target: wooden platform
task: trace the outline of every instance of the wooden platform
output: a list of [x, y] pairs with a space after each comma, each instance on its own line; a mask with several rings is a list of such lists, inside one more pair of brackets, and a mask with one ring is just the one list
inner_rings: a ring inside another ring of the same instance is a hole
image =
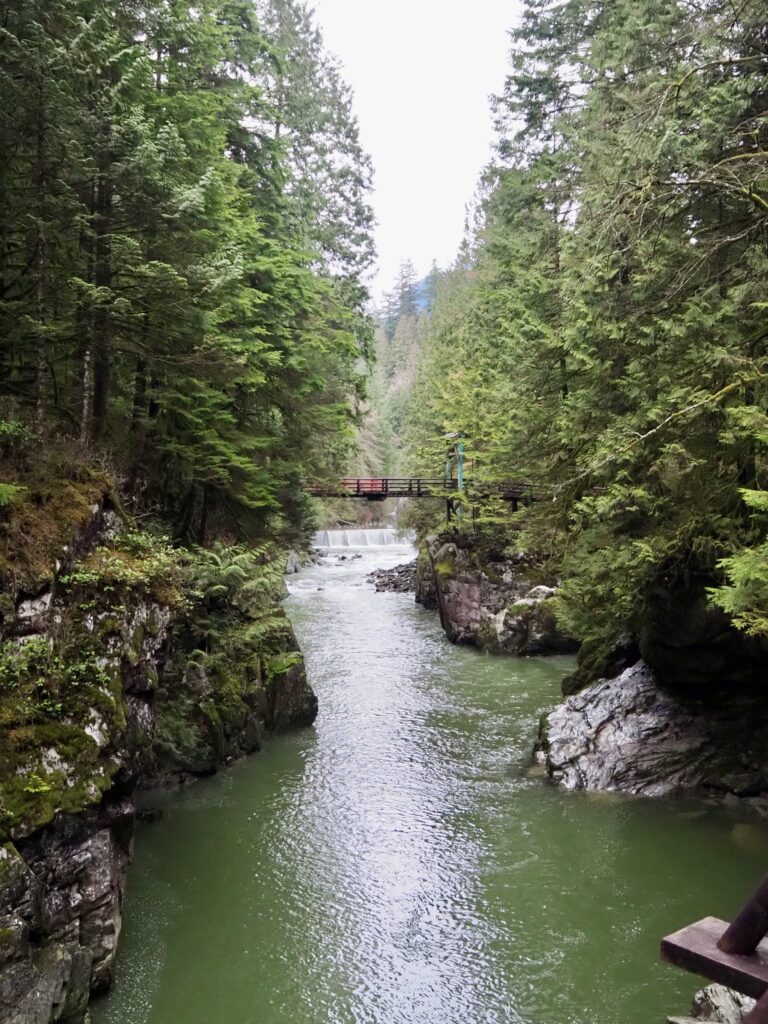
[[722, 953], [717, 947], [717, 943], [727, 928], [729, 923], [714, 917], [707, 917], [664, 938], [661, 944], [661, 958], [671, 964], [738, 991], [758, 1000], [768, 989], [768, 938], [761, 941], [754, 953], [745, 956]]

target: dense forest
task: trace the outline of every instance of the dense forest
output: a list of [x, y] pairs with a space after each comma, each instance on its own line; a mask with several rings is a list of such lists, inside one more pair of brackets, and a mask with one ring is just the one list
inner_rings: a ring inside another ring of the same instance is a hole
[[[93, 0], [0, 3], [2, 110], [0, 114], [0, 349], [2, 444], [10, 460], [21, 448], [51, 457], [55, 466], [103, 458], [135, 510], [158, 511], [179, 538], [200, 541], [218, 533], [241, 538], [302, 531], [309, 511], [299, 485], [306, 477], [338, 471], [354, 441], [354, 422], [371, 341], [363, 277], [372, 260], [369, 160], [360, 146], [349, 91], [323, 44], [310, 10], [294, 0], [207, 0], [192, 7], [174, 0], [114, 4]], [[18, 459], [4, 474], [0, 502], [6, 508], [22, 498], [29, 482]]]
[[566, 627], [596, 653], [678, 607], [707, 599], [731, 615], [738, 628], [757, 638], [768, 631], [766, 327], [768, 256], [768, 34], [763, 3], [690, 3], [527, 0], [520, 26], [514, 31], [510, 73], [494, 105], [498, 155], [480, 182], [477, 219], [453, 268], [436, 276], [434, 309], [424, 332], [405, 437], [409, 470], [432, 475], [444, 458], [443, 432], [463, 430], [476, 479], [532, 481], [542, 498], [511, 522], [504, 508], [488, 501], [481, 510], [481, 529], [530, 554], [550, 578], [564, 580], [558, 612]]
[[[573, 635], [600, 646], [634, 630], [649, 607], [680, 589], [705, 592], [751, 636], [768, 631], [767, 503], [763, 493], [768, 422], [763, 407], [767, 198], [766, 141], [768, 50], [764, 13], [759, 2], [686, 4], [528, 0], [512, 37], [511, 70], [493, 105], [498, 153], [481, 180], [476, 214], [453, 267], [419, 279], [411, 261], [405, 261], [372, 329], [364, 280], [372, 261], [371, 171], [337, 64], [326, 54], [310, 10], [294, 0], [234, 0], [198, 5], [59, 1], [3, 5], [0, 296], [4, 475], [0, 499], [6, 510], [25, 498], [31, 450], [60, 467], [84, 459], [105, 461], [132, 508], [160, 513], [180, 540], [298, 534], [314, 521], [302, 481], [337, 476], [343, 469], [433, 475], [444, 460], [443, 433], [463, 431], [475, 478], [530, 480], [546, 496], [510, 524], [506, 509], [486, 501], [480, 527], [526, 549], [548, 575], [565, 579], [559, 614]], [[357, 429], [367, 386], [369, 416]]]
[[[242, 1020], [553, 1020], [639, 1020], [660, 976], [637, 972], [687, 903], [695, 878], [717, 914], [754, 832], [705, 806], [692, 813], [541, 798], [540, 774], [569, 788], [663, 796], [691, 791], [768, 817], [765, 675], [768, 640], [768, 36], [765, 0], [524, 0], [510, 7], [510, 62], [492, 104], [496, 146], [466, 215], [465, 235], [449, 268], [404, 262], [376, 308], [368, 292], [374, 260], [373, 166], [361, 143], [351, 92], [304, 0], [0, 0], [0, 992], [0, 1024], [89, 1020], [88, 1002], [112, 985], [139, 791], [212, 775], [285, 729], [311, 726], [321, 705], [330, 709], [316, 734], [281, 749], [256, 783], [229, 772], [225, 797], [201, 797], [187, 834], [178, 802], [162, 835], [174, 853], [134, 914], [144, 966], [123, 975], [144, 990], [130, 1012], [151, 1014], [176, 975], [185, 1008], [162, 1019], [235, 1019], [242, 999]], [[418, 534], [419, 556], [392, 536], [347, 535], [297, 578], [286, 613], [286, 573], [300, 571], [318, 526], [360, 525], [392, 514]], [[338, 483], [346, 474], [438, 477], [426, 500], [384, 505], [381, 481], [358, 503]], [[442, 471], [463, 438], [467, 489], [443, 489]], [[449, 640], [518, 660], [482, 659], [444, 644]], [[391, 104], [391, 120], [431, 116], [415, 99], [409, 111]], [[475, 13], [434, 9], [464, 30]], [[363, 26], [363, 46], [379, 46], [373, 15]], [[310, 498], [311, 483], [328, 484], [329, 502]], [[192, 904], [201, 912], [201, 930], [186, 929]]]
[[[354, 445], [373, 337], [365, 279], [373, 257], [370, 165], [338, 64], [326, 51], [311, 9], [296, 0], [206, 0], [193, 6], [175, 1], [0, 0], [0, 607], [0, 843], [14, 867], [0, 878], [0, 926], [9, 955], [0, 966], [0, 1021], [83, 1020], [89, 994], [109, 987], [117, 933], [137, 786], [210, 774], [227, 761], [258, 749], [269, 732], [311, 723], [318, 709], [292, 628], [282, 608], [287, 551], [308, 544], [316, 514], [303, 483], [341, 472]], [[109, 877], [88, 938], [77, 939], [87, 900], [75, 899], [64, 916], [39, 910], [34, 863], [45, 876], [45, 900], [73, 885], [66, 866], [77, 861], [81, 887]], [[115, 825], [115, 807], [126, 798], [125, 832]]]

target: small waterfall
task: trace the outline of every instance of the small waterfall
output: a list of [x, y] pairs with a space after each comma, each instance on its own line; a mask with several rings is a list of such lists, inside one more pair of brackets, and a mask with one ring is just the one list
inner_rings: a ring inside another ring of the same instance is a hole
[[408, 538], [399, 538], [396, 529], [346, 529], [344, 530], [331, 530], [321, 531], [315, 534], [313, 541], [315, 547], [331, 549], [340, 549], [354, 547], [381, 547], [401, 543], [409, 543]]

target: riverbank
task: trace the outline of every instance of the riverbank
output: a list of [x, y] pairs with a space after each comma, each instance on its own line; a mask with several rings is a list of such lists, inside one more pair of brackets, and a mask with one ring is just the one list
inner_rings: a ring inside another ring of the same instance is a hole
[[89, 997], [111, 987], [119, 939], [127, 869], [132, 855], [136, 793], [140, 788], [213, 774], [222, 765], [260, 748], [267, 734], [313, 721], [317, 708], [291, 626], [280, 607], [283, 568], [256, 552], [233, 548], [188, 552], [173, 548], [155, 533], [139, 532], [121, 510], [108, 478], [85, 473], [79, 489], [64, 482], [50, 493], [68, 495], [68, 526], [43, 511], [18, 510], [26, 519], [24, 557], [16, 560], [10, 546], [3, 565], [0, 679], [0, 1020], [5, 1024], [42, 1024], [59, 1020], [77, 1024], [85, 1018]]

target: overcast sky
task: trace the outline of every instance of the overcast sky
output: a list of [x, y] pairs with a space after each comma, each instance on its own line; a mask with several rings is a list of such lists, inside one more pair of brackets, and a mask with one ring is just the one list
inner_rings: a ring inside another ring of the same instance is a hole
[[442, 267], [452, 263], [461, 240], [465, 204], [471, 200], [480, 171], [490, 157], [492, 136], [489, 96], [502, 90], [510, 42], [507, 33], [518, 17], [518, 0], [347, 0], [311, 0], [327, 46], [342, 62], [347, 82], [352, 86], [363, 145], [372, 156], [375, 174], [375, 206], [379, 274], [372, 287], [376, 298], [391, 285], [400, 261], [410, 256], [421, 276], [427, 272], [434, 256]]

